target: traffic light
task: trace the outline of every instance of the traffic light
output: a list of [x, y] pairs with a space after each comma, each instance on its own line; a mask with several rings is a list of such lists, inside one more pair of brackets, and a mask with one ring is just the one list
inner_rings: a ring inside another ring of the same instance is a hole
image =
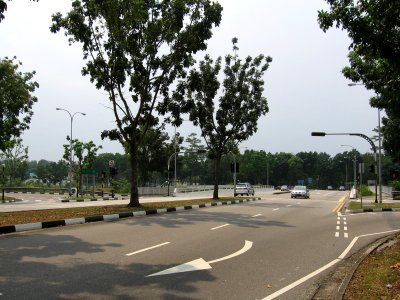
[[113, 177], [118, 174], [118, 169], [116, 168], [110, 168], [109, 173], [111, 177]]
[[375, 166], [376, 165], [372, 164], [370, 165], [369, 166], [369, 172], [374, 173], [375, 173]]
[[[233, 173], [235, 172], [235, 168], [234, 163], [232, 163], [230, 164], [231, 172]], [[240, 163], [236, 162], [236, 173], [239, 173], [239, 164]]]

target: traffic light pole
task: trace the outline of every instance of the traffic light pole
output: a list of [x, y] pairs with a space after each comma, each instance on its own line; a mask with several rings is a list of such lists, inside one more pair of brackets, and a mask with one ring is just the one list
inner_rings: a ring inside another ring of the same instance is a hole
[[[343, 135], [358, 136], [368, 141], [371, 146], [374, 153], [375, 166], [376, 164], [377, 166], [377, 154], [376, 147], [372, 140], [367, 136], [363, 134], [357, 133], [333, 133], [317, 132], [313, 132], [312, 131], [311, 136], [317, 136], [336, 135]], [[375, 203], [378, 203], [377, 194], [377, 184], [378, 186], [377, 180], [378, 180], [376, 172], [375, 173]], [[382, 199], [380, 197], [380, 203], [382, 203]]]

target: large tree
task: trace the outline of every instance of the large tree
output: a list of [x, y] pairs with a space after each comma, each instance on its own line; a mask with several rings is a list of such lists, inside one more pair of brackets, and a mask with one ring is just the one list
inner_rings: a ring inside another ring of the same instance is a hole
[[13, 141], [19, 138], [19, 137], [23, 131], [29, 128], [29, 126], [33, 112], [32, 107], [37, 100], [37, 99], [33, 94], [34, 90], [39, 87], [38, 83], [32, 80], [35, 72], [30, 72], [22, 73], [19, 69], [22, 64], [14, 59], [0, 59], [0, 146], [0, 151], [6, 151], [8, 148], [13, 147]]
[[222, 67], [222, 60], [219, 56], [215, 62], [208, 54], [200, 63], [198, 67], [191, 70], [187, 80], [180, 83], [178, 90], [187, 90], [185, 105], [180, 107], [181, 95], [176, 94], [177, 103], [171, 108], [173, 118], [177, 118], [181, 110], [189, 113], [190, 120], [201, 128], [201, 134], [206, 143], [210, 158], [214, 160], [214, 189], [213, 198], [218, 199], [218, 191], [220, 164], [222, 156], [236, 149], [239, 143], [246, 140], [257, 131], [257, 124], [260, 117], [268, 112], [267, 99], [263, 96], [264, 86], [263, 76], [273, 58], [261, 54], [254, 58], [248, 56], [243, 60], [237, 56], [237, 38], [232, 38], [234, 55], [225, 55], [224, 79], [221, 86], [218, 76]]
[[220, 24], [222, 7], [217, 3], [206, 0], [109, 0], [105, 1], [93, 0], [77, 0], [72, 3], [72, 9], [65, 17], [58, 13], [53, 16], [52, 33], [64, 29], [69, 41], [82, 43], [84, 59], [89, 60], [82, 71], [83, 75], [89, 75], [98, 89], [104, 89], [108, 94], [113, 110], [117, 128], [113, 130], [103, 132], [102, 136], [119, 141], [128, 150], [131, 164], [131, 196], [129, 206], [140, 206], [137, 185], [137, 171], [136, 162], [139, 148], [143, 142], [148, 128], [155, 127], [159, 121], [155, 112], [159, 103], [167, 100], [171, 84], [178, 78], [185, 76], [185, 69], [193, 63], [192, 53], [206, 49], [206, 42], [212, 35], [212, 26]]
[[349, 54], [350, 66], [343, 69], [343, 74], [354, 82], [362, 82], [366, 88], [374, 90], [377, 94], [370, 99], [371, 106], [386, 110], [387, 116], [383, 121], [384, 149], [396, 161], [400, 161], [400, 142], [397, 134], [392, 134], [400, 131], [400, 14], [400, 1], [386, 0], [359, 0], [355, 1], [341, 0], [326, 0], [330, 6], [330, 11], [319, 11], [319, 26], [325, 31], [334, 25], [347, 31], [352, 41]]

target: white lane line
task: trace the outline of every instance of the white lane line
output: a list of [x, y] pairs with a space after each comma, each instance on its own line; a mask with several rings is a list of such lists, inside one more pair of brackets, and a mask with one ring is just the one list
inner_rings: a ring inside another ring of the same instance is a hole
[[344, 225], [344, 231], [347, 231], [348, 230], [346, 225], [345, 227]]
[[346, 217], [343, 217], [343, 220], [346, 221]]
[[340, 217], [338, 215], [337, 220], [340, 221]]
[[340, 226], [336, 226], [336, 230], [340, 230]]
[[348, 222], [344, 221], [344, 225], [347, 225], [347, 223]]
[[262, 216], [262, 214], [255, 214], [257, 215], [253, 215], [252, 218], [260, 216]]
[[339, 232], [335, 232], [335, 237], [339, 237]]
[[359, 238], [369, 236], [389, 233], [396, 232], [400, 231], [400, 229], [396, 229], [398, 230], [394, 230], [376, 233], [368, 234], [363, 235], [355, 237], [349, 245], [338, 258], [332, 261], [324, 266], [304, 277], [285, 287], [266, 297], [261, 300], [271, 300], [283, 294], [304, 282], [309, 279], [315, 276], [329, 268], [337, 263], [343, 259], [351, 249]]
[[348, 238], [348, 233], [344, 233], [344, 237], [347, 238]]
[[210, 230], [214, 230], [227, 226], [231, 225], [229, 224], [223, 224], [225, 225], [218, 226], [210, 229]]
[[336, 259], [317, 270], [309, 274], [289, 285], [264, 298], [261, 300], [270, 300], [274, 299], [306, 281], [324, 271], [334, 265], [338, 262], [340, 261], [340, 259]]
[[280, 209], [281, 208], [277, 208], [273, 209], [273, 211], [276, 211]]
[[130, 256], [143, 252], [154, 249], [155, 248], [157, 248], [168, 244], [171, 242], [167, 242], [160, 244], [150, 247], [143, 249], [133, 252], [126, 254], [126, 256]]
[[337, 221], [337, 225], [340, 225], [340, 221]]
[[286, 207], [292, 207], [292, 205], [286, 205]]

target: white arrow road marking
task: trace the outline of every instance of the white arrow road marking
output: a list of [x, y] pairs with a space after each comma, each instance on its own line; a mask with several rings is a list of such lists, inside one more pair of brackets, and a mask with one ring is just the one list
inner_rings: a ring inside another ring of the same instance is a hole
[[230, 255], [217, 259], [207, 262], [202, 258], [197, 259], [177, 266], [149, 275], [145, 276], [148, 277], [171, 274], [177, 273], [194, 271], [210, 269], [212, 268], [210, 264], [218, 262], [232, 258], [242, 254], [249, 250], [252, 246], [253, 242], [249, 241], [246, 240], [245, 243], [244, 247], [238, 251]]

